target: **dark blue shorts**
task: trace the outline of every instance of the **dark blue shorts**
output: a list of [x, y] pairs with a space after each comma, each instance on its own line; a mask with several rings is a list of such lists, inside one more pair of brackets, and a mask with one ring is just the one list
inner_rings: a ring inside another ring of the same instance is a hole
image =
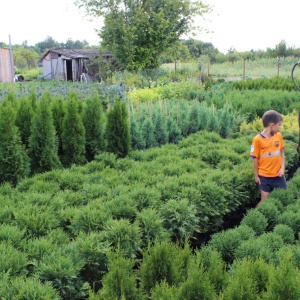
[[265, 192], [271, 192], [276, 188], [286, 189], [287, 187], [287, 185], [285, 177], [269, 177], [259, 176], [261, 184], [259, 186], [260, 189]]

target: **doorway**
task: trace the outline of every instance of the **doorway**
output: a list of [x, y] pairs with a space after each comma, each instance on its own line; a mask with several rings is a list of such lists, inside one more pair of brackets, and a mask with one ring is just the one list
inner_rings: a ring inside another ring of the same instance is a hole
[[72, 64], [72, 60], [66, 60], [66, 69], [67, 77], [67, 81], [73, 81], [73, 77]]

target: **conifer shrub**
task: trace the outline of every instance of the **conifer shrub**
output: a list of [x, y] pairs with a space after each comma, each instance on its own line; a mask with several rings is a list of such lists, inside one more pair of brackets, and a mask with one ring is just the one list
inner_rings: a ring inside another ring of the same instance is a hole
[[154, 300], [163, 300], [161, 299], [168, 300], [173, 300], [177, 298], [178, 298], [179, 292], [179, 288], [176, 286], [171, 286], [167, 283], [164, 281], [161, 282], [161, 283], [154, 285], [156, 286], [152, 289], [151, 290], [151, 299]]
[[84, 261], [77, 252], [69, 246], [62, 247], [55, 248], [51, 253], [45, 254], [42, 258], [37, 264], [35, 273], [38, 279], [43, 283], [50, 282], [54, 288], [58, 291], [61, 298], [70, 300], [73, 299], [83, 299], [87, 297], [90, 287], [88, 283], [83, 281], [80, 274], [84, 266]]
[[102, 286], [101, 281], [103, 277], [108, 271], [108, 254], [111, 249], [110, 245], [106, 242], [103, 241], [103, 236], [101, 232], [94, 232], [87, 234], [80, 232], [73, 244], [74, 248], [78, 251], [79, 256], [84, 260], [84, 265], [79, 275], [83, 278], [83, 280], [88, 282], [93, 289], [93, 291], [98, 291]]
[[142, 133], [141, 128], [138, 123], [134, 117], [133, 116], [130, 120], [130, 126], [131, 142], [131, 146], [132, 150], [140, 150], [145, 148], [146, 146], [145, 138], [144, 137]]
[[125, 195], [117, 195], [117, 196], [110, 200], [104, 203], [102, 209], [105, 211], [115, 219], [127, 219], [131, 221], [134, 221], [136, 217], [137, 211], [136, 205], [134, 201], [132, 199]]
[[145, 145], [146, 149], [148, 148], [152, 148], [158, 145], [156, 140], [155, 133], [155, 127], [152, 120], [150, 118], [146, 118], [148, 119], [145, 119], [141, 126], [142, 136], [145, 141]]
[[243, 218], [241, 222], [241, 225], [246, 225], [252, 228], [253, 228], [257, 235], [264, 233], [267, 228], [268, 222], [267, 218], [259, 211], [255, 209], [250, 209]]
[[223, 230], [219, 232], [212, 235], [211, 239], [208, 243], [208, 245], [219, 252], [223, 260], [227, 263], [232, 263], [234, 259], [236, 250], [242, 243], [243, 241], [239, 232], [234, 228], [234, 229]]
[[58, 168], [62, 165], [61, 164], [58, 155], [58, 142], [54, 125], [53, 120], [51, 109], [51, 97], [49, 93], [44, 93], [40, 102], [32, 119], [31, 128], [31, 132], [28, 143], [30, 148], [31, 165], [31, 169], [33, 173], [39, 173], [47, 171]]
[[278, 209], [274, 203], [270, 201], [265, 201], [258, 207], [258, 211], [262, 213], [266, 218], [268, 222], [266, 230], [269, 231], [273, 230], [273, 228], [277, 225], [278, 221], [278, 217], [280, 213]]
[[290, 226], [295, 233], [298, 234], [300, 230], [300, 216], [298, 211], [294, 211], [288, 210], [286, 211], [284, 211], [278, 218], [278, 220], [280, 224], [284, 224]]
[[266, 286], [266, 291], [262, 294], [262, 299], [286, 299], [295, 300], [300, 298], [300, 288], [299, 284], [300, 272], [298, 268], [293, 265], [292, 258], [292, 254], [291, 250], [281, 254], [279, 258], [279, 263], [269, 275], [269, 279]]
[[0, 243], [0, 254], [1, 258], [0, 263], [0, 274], [8, 273], [12, 276], [19, 276], [26, 275], [27, 273], [27, 262], [28, 264], [27, 258], [28, 260], [27, 254], [20, 250], [19, 250], [12, 245], [9, 241], [4, 241]]
[[229, 285], [225, 286], [222, 294], [224, 300], [237, 299], [243, 300], [244, 299], [254, 299], [252, 300], [260, 299], [264, 299], [260, 296], [266, 291], [269, 278], [273, 268], [263, 260], [259, 258], [257, 259], [251, 259], [245, 258], [241, 260], [236, 260], [230, 268], [228, 284]]
[[142, 247], [146, 247], [150, 244], [152, 246], [156, 239], [159, 242], [164, 240], [170, 238], [171, 234], [168, 230], [164, 228], [163, 224], [163, 220], [156, 209], [150, 208], [144, 208], [144, 209], [137, 213], [137, 220], [141, 229], [141, 231]]
[[[148, 208], [156, 208], [160, 205], [161, 194], [156, 188], [152, 187], [147, 187], [143, 184], [141, 183], [137, 183], [130, 189], [128, 193], [128, 197], [133, 200], [138, 211], [141, 211]], [[138, 177], [137, 180], [139, 180], [143, 177]], [[132, 178], [129, 179], [132, 180]]]
[[186, 262], [187, 257], [190, 257], [190, 254], [187, 254], [186, 249], [181, 250], [177, 245], [167, 240], [164, 240], [160, 242], [155, 242], [154, 246], [150, 246], [142, 252], [143, 259], [140, 265], [139, 271], [139, 275], [141, 282], [141, 287], [143, 291], [149, 295], [152, 289], [158, 284], [164, 282], [170, 286], [176, 286], [186, 278], [188, 264]]
[[181, 139], [182, 141], [182, 137], [183, 139], [182, 133], [176, 121], [173, 119], [169, 117], [167, 120], [167, 124], [168, 138], [168, 142], [171, 143], [178, 144]]
[[124, 299], [133, 300], [139, 300], [143, 298], [139, 290], [136, 286], [137, 277], [133, 270], [134, 262], [128, 258], [124, 257], [122, 252], [119, 248], [116, 252], [108, 252], [109, 261], [108, 265], [109, 269], [109, 273], [106, 273], [102, 281], [103, 286], [101, 290], [94, 296], [90, 299], [98, 300], [102, 299], [113, 300], [120, 300]]
[[1, 223], [0, 228], [0, 242], [8, 242], [13, 246], [18, 249], [22, 249], [21, 248], [23, 245], [23, 239], [25, 234], [25, 230], [23, 229], [19, 229], [17, 226], [5, 223]]
[[215, 291], [215, 288], [209, 277], [208, 273], [204, 271], [203, 267], [196, 264], [190, 264], [188, 271], [188, 276], [185, 282], [181, 283], [178, 293], [178, 299], [190, 299], [194, 300], [201, 299], [206, 300], [215, 299], [217, 295]]
[[62, 171], [59, 182], [60, 188], [60, 189], [64, 191], [65, 190], [78, 191], [82, 189], [84, 180], [82, 176], [78, 176], [78, 174], [70, 169], [67, 169]]
[[16, 277], [11, 276], [7, 273], [5, 274], [1, 274], [0, 279], [0, 297], [4, 299], [8, 299], [21, 300], [25, 299], [54, 300], [60, 300], [61, 298], [58, 293], [53, 286], [49, 282], [41, 283], [41, 281], [34, 277], [28, 277], [24, 276]]
[[117, 157], [126, 157], [131, 149], [131, 144], [130, 127], [126, 102], [115, 99], [114, 104], [107, 114], [106, 134], [107, 144], [107, 151], [116, 154]]
[[15, 110], [17, 106], [14, 99], [12, 101], [8, 95], [3, 101], [0, 106], [0, 174], [0, 183], [9, 182], [15, 186], [21, 179], [29, 175], [30, 169], [29, 158], [25, 150], [25, 146], [22, 143], [20, 135], [18, 128], [15, 124], [15, 117], [16, 113]]
[[121, 220], [108, 219], [104, 225], [103, 233], [104, 237], [104, 241], [108, 242], [112, 247], [116, 248], [120, 248], [124, 254], [125, 257], [131, 258], [135, 258], [138, 253], [141, 249], [141, 230], [137, 221], [131, 224], [128, 219], [119, 219]]
[[48, 231], [58, 227], [59, 225], [59, 221], [54, 211], [47, 206], [42, 206], [29, 204], [21, 208], [19, 207], [15, 212], [15, 224], [21, 229], [27, 230], [25, 236], [28, 238], [32, 238], [46, 235]]
[[101, 103], [99, 98], [96, 93], [91, 97], [87, 98], [84, 108], [83, 113], [83, 123], [85, 128], [86, 150], [86, 155], [88, 162], [94, 159], [95, 155], [97, 155], [100, 151], [104, 151], [106, 144], [104, 137], [105, 127], [105, 117]]
[[274, 227], [273, 232], [281, 237], [286, 244], [291, 244], [295, 242], [295, 235], [293, 230], [290, 226], [283, 224], [279, 224]]
[[228, 274], [226, 270], [226, 263], [222, 258], [220, 252], [212, 248], [211, 246], [205, 245], [200, 248], [200, 250], [196, 251], [196, 264], [202, 267], [208, 276], [215, 289], [216, 292], [219, 293], [227, 283], [228, 279]]
[[113, 168], [116, 166], [117, 157], [115, 153], [104, 152], [104, 153], [99, 154], [95, 156], [95, 161], [103, 163], [104, 167], [108, 167]]
[[86, 162], [85, 153], [85, 129], [83, 123], [82, 118], [79, 112], [79, 103], [75, 92], [70, 92], [66, 101], [66, 110], [63, 121], [62, 126], [62, 152], [63, 150], [62, 161], [64, 166], [69, 167], [73, 164], [83, 164]]
[[171, 199], [161, 206], [160, 210], [160, 214], [163, 220], [164, 229], [165, 227], [169, 231], [172, 238], [173, 238], [181, 244], [183, 244], [186, 238], [191, 238], [197, 232], [199, 232], [199, 226], [198, 228], [199, 219], [197, 216], [196, 206], [191, 203], [186, 199], [175, 200]]
[[95, 207], [92, 203], [88, 204], [88, 205], [74, 209], [74, 213], [72, 217], [70, 226], [69, 226], [75, 234], [79, 234], [81, 232], [88, 234], [94, 231], [98, 231], [103, 230], [104, 226], [106, 222], [110, 217], [110, 214], [108, 213], [104, 210], [98, 207]]
[[31, 99], [30, 101], [29, 97], [24, 97], [24, 96], [19, 99], [20, 104], [17, 111], [15, 124], [16, 124], [19, 129], [21, 140], [24, 145], [25, 145], [27, 149], [29, 146], [29, 138], [31, 134], [31, 124], [33, 117], [35, 113], [35, 109], [32, 106]]

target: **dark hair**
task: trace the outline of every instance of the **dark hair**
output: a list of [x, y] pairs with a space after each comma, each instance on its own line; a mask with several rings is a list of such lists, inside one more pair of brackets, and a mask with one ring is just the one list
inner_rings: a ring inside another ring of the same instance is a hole
[[269, 110], [264, 113], [262, 117], [263, 126], [265, 127], [269, 126], [270, 123], [274, 123], [276, 124], [281, 121], [283, 121], [283, 118], [281, 114], [274, 110]]

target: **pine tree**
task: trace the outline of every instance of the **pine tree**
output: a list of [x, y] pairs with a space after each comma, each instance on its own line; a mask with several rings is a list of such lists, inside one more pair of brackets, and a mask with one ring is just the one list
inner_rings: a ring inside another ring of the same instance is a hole
[[83, 123], [85, 128], [86, 146], [86, 157], [89, 162], [94, 159], [95, 155], [99, 153], [100, 151], [105, 149], [104, 131], [105, 129], [105, 117], [102, 105], [98, 96], [95, 93], [92, 97], [87, 99], [85, 107], [83, 113]]
[[175, 144], [179, 142], [182, 138], [182, 136], [181, 131], [177, 124], [175, 120], [170, 117], [169, 117], [167, 121], [167, 127], [169, 140], [167, 141], [170, 143], [175, 143]]
[[142, 149], [144, 149], [146, 146], [145, 140], [142, 134], [140, 127], [137, 122], [135, 118], [132, 118], [130, 122], [131, 143], [131, 146], [133, 150]]
[[74, 92], [70, 92], [67, 97], [66, 106], [66, 110], [65, 115], [63, 120], [62, 133], [62, 142], [63, 158], [63, 162], [64, 166], [69, 166], [72, 164], [83, 164], [86, 162], [85, 153], [85, 131], [82, 119], [79, 113], [78, 106], [78, 101], [77, 96]]
[[165, 120], [159, 112], [156, 112], [155, 116], [154, 117], [154, 133], [156, 141], [156, 144], [159, 146], [166, 144], [168, 141], [168, 133], [166, 124]]
[[58, 141], [58, 155], [60, 159], [61, 161], [62, 159], [63, 152], [62, 147], [62, 130], [65, 113], [64, 99], [61, 97], [54, 97], [52, 103], [52, 109], [53, 123], [55, 128]]
[[15, 185], [17, 184], [19, 180], [29, 175], [30, 169], [29, 162], [29, 158], [26, 152], [25, 148], [22, 144], [18, 128], [15, 124], [15, 110], [10, 101], [6, 97], [0, 107], [0, 182], [9, 182]]
[[129, 152], [131, 148], [131, 142], [130, 127], [128, 117], [128, 113], [126, 103], [117, 99], [114, 104], [110, 110], [107, 114], [107, 125], [106, 129], [107, 143], [107, 151], [114, 153], [119, 157], [125, 157]]
[[16, 116], [16, 122], [15, 122], [19, 129], [21, 140], [24, 145], [25, 145], [27, 149], [29, 146], [29, 138], [31, 134], [31, 125], [33, 117], [35, 113], [34, 109], [33, 109], [31, 100], [27, 97], [21, 97], [20, 99], [20, 103]]
[[146, 146], [146, 148], [151, 148], [157, 146], [157, 144], [154, 132], [154, 126], [150, 118], [146, 118], [142, 125], [142, 134], [145, 140]]
[[193, 106], [191, 108], [189, 120], [189, 128], [188, 130], [189, 134], [196, 133], [200, 128], [200, 113], [199, 106], [197, 102], [195, 102]]
[[61, 165], [58, 155], [58, 143], [51, 110], [51, 95], [47, 92], [42, 95], [42, 98], [38, 106], [35, 114], [32, 121], [31, 134], [29, 140], [32, 173], [48, 171], [60, 167]]

